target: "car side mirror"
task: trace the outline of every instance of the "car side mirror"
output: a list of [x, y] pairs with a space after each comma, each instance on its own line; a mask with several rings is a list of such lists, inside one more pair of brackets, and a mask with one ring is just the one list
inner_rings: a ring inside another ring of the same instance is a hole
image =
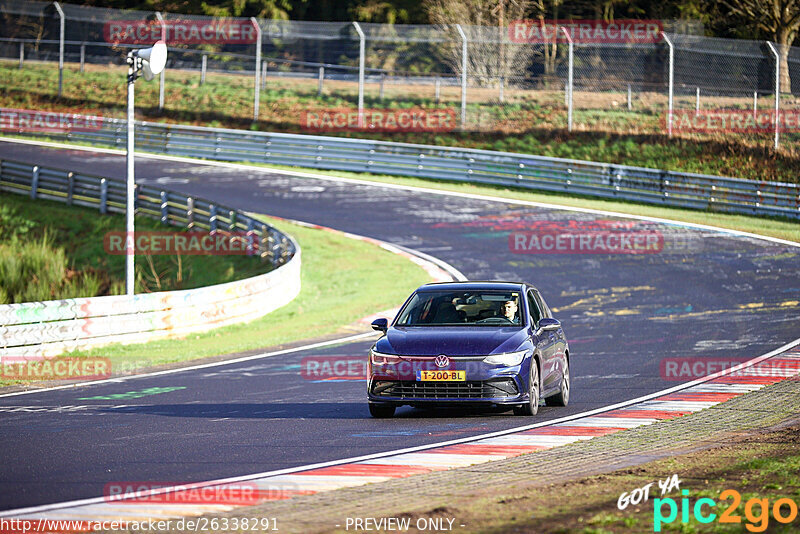
[[371, 323], [373, 330], [379, 331], [385, 334], [388, 329], [388, 319], [384, 318], [378, 318]]
[[561, 327], [561, 323], [557, 319], [551, 318], [542, 318], [539, 322], [539, 329], [543, 331], [553, 331], [557, 330]]

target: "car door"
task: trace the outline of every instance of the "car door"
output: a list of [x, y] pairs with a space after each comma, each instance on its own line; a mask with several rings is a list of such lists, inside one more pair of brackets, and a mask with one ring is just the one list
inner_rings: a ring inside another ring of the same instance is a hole
[[[557, 330], [548, 332], [550, 334], [549, 338], [552, 343], [553, 357], [552, 361], [553, 367], [553, 379], [556, 383], [560, 383], [561, 378], [566, 367], [566, 338], [562, 327], [559, 327]], [[553, 318], [552, 313], [538, 290], [534, 290], [533, 293], [542, 313], [542, 317]]]
[[528, 290], [527, 295], [528, 306], [532, 328], [533, 343], [537, 348], [541, 356], [541, 374], [542, 392], [554, 387], [554, 361], [556, 357], [556, 346], [554, 332], [542, 331], [539, 327], [539, 321], [544, 315], [540, 303], [537, 301], [534, 290]]

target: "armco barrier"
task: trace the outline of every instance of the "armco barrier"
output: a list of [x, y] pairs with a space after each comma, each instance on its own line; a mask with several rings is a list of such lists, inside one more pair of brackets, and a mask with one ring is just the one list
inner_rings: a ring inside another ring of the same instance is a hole
[[[172, 192], [139, 186], [136, 197], [137, 213], [158, 218], [166, 224], [223, 232], [252, 232], [267, 244], [261, 258], [271, 262], [275, 268], [270, 272], [243, 280], [196, 289], [121, 296], [81, 298], [53, 301], [0, 305], [0, 360], [21, 358], [32, 359], [54, 356], [65, 351], [118, 342], [139, 342], [197, 332], [224, 325], [258, 318], [290, 302], [300, 291], [300, 249], [291, 237], [236, 210]], [[0, 190], [97, 208], [101, 213], [125, 211], [125, 183], [115, 180], [5, 160], [0, 163]]]
[[[431, 146], [334, 137], [257, 132], [142, 122], [136, 122], [136, 150], [155, 153], [230, 161], [242, 161], [301, 166], [310, 168], [378, 173], [403, 176], [502, 185], [532, 189], [635, 201], [662, 205], [757, 215], [800, 218], [800, 188], [795, 184], [746, 180], [724, 177], [494, 151]], [[126, 122], [118, 119], [98, 119], [101, 124], [97, 129], [59, 133], [38, 133], [4, 130], [23, 135], [53, 138], [126, 148]]]

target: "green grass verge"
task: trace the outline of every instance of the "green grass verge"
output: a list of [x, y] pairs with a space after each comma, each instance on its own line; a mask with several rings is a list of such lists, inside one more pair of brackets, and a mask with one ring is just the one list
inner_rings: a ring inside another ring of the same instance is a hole
[[[56, 266], [63, 271], [46, 280], [33, 278], [28, 281], [27, 286], [40, 286], [37, 293], [30, 287], [27, 294], [40, 297], [25, 300], [48, 300], [124, 293], [125, 267], [125, 256], [108, 254], [104, 248], [104, 235], [109, 232], [125, 232], [125, 216], [117, 214], [100, 215], [96, 209], [78, 206], [70, 206], [51, 200], [34, 200], [22, 195], [10, 193], [0, 193], [0, 254], [7, 262], [2, 263], [20, 266], [12, 261], [19, 247], [28, 244], [41, 245], [46, 234], [49, 242], [37, 248], [47, 257], [64, 256], [65, 264]], [[136, 269], [136, 291], [141, 292], [188, 289], [243, 279], [272, 270], [270, 264], [252, 257], [240, 256], [181, 256], [156, 255], [148, 257], [137, 256]], [[157, 231], [181, 231], [176, 227], [168, 227], [149, 217], [136, 217], [136, 232]], [[84, 288], [61, 283], [63, 279], [74, 280], [85, 275], [97, 281], [90, 294], [70, 290]], [[6, 290], [11, 277], [5, 276], [0, 279], [0, 291]]]
[[[800, 526], [800, 517], [796, 513], [790, 523], [780, 522], [774, 517], [773, 505], [782, 498], [792, 500], [796, 506], [800, 504], [800, 427], [795, 426], [783, 430], [750, 437], [745, 442], [655, 461], [632, 468], [545, 487], [538, 491], [522, 491], [509, 488], [499, 495], [463, 499], [457, 504], [460, 521], [469, 524], [470, 531], [494, 533], [535, 532], [545, 534], [601, 534], [654, 531], [654, 500], [662, 495], [656, 481], [665, 479], [678, 472], [682, 488], [688, 490], [688, 520], [683, 523], [681, 513], [682, 495], [675, 489], [663, 498], [673, 498], [678, 512], [674, 519], [661, 525], [661, 532], [698, 533], [721, 533], [758, 532], [795, 533]], [[649, 483], [654, 483], [650, 490], [649, 501], [627, 507], [623, 510], [617, 509], [617, 500], [623, 492], [629, 493]], [[716, 505], [705, 504], [702, 508], [703, 516], [715, 515], [714, 521], [701, 524], [693, 515], [695, 503], [702, 498], [711, 499]], [[720, 518], [726, 510], [740, 520], [736, 523], [720, 523]], [[732, 495], [722, 500], [721, 493], [729, 489], [738, 492], [740, 499], [737, 505]], [[784, 499], [780, 512], [784, 518], [790, 517], [790, 506]], [[665, 519], [669, 514], [669, 504], [661, 508]], [[748, 503], [752, 498], [767, 505], [763, 511], [760, 502]]]
[[[420, 132], [330, 132], [330, 135], [507, 151], [753, 179], [797, 182], [800, 175], [800, 146], [797, 133], [784, 133], [782, 148], [775, 153], [771, 134], [747, 135], [725, 132], [702, 134], [677, 132], [670, 138], [664, 129], [663, 110], [666, 104], [663, 95], [649, 95], [657, 100], [637, 102], [632, 112], [613, 107], [608, 93], [577, 94], [577, 103], [592, 109], [575, 109], [573, 132], [567, 131], [566, 109], [557, 91], [509, 91], [505, 103], [497, 104], [495, 92], [484, 89], [469, 89], [468, 131]], [[304, 128], [304, 112], [356, 108], [357, 96], [354, 83], [327, 81], [323, 95], [317, 95], [317, 81], [270, 77], [261, 95], [259, 123], [253, 123], [253, 79], [241, 75], [209, 73], [201, 86], [199, 73], [195, 71], [169, 70], [165, 82], [165, 109], [158, 110], [158, 83], [137, 83], [137, 111], [142, 119], [186, 124], [297, 133], [317, 133]], [[14, 61], [0, 61], [0, 107], [75, 112], [123, 118], [125, 111], [125, 69], [119, 66], [88, 65], [82, 75], [72, 63], [64, 69], [63, 97], [56, 97], [52, 88], [58, 85], [58, 69], [52, 64], [27, 64], [21, 70]], [[388, 84], [384, 100], [378, 97], [375, 84], [366, 84], [365, 107], [373, 109], [410, 108], [414, 107], [460, 109], [460, 95], [457, 88], [445, 88], [438, 104], [428, 87]], [[740, 105], [727, 102], [716, 107]]]
[[[389, 252], [373, 244], [348, 238], [340, 234], [306, 227], [264, 216], [258, 217], [294, 237], [302, 249], [301, 293], [291, 303], [259, 319], [246, 324], [229, 326], [189, 335], [182, 339], [168, 339], [141, 344], [115, 345], [70, 353], [72, 357], [94, 356], [111, 358], [113, 372], [136, 372], [152, 366], [274, 346], [331, 334], [366, 316], [401, 304], [412, 290], [431, 280], [423, 269], [402, 256]], [[4, 381], [0, 385], [9, 385], [16, 382]]]

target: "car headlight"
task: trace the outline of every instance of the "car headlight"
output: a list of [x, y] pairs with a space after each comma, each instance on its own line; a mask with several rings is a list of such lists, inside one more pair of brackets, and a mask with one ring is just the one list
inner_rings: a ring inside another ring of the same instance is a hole
[[528, 351], [522, 351], [493, 355], [484, 358], [484, 363], [509, 367], [520, 365]]
[[401, 359], [395, 355], [381, 353], [371, 349], [370, 354], [371, 361], [373, 365], [387, 365], [400, 363]]

